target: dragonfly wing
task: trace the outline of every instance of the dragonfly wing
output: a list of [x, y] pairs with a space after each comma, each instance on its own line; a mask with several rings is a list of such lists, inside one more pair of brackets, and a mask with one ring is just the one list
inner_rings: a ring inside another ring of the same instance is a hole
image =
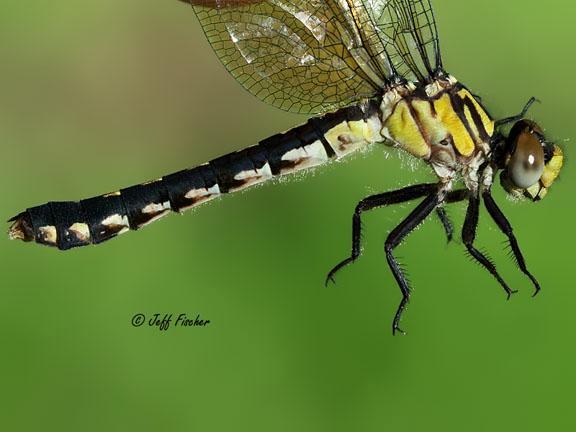
[[349, 15], [350, 11], [340, 5], [340, 1], [316, 0], [271, 0], [267, 1], [211, 0], [182, 0], [192, 5], [211, 45], [229, 72], [250, 92], [264, 101], [287, 111], [303, 113], [318, 113], [341, 107], [363, 99], [375, 96], [386, 82], [386, 77], [378, 71], [378, 65], [370, 56]]
[[386, 67], [390, 62], [393, 68], [398, 74], [412, 81], [424, 81], [442, 69], [442, 63], [437, 28], [432, 7], [430, 0], [351, 0], [357, 9], [362, 10], [369, 15], [371, 21], [376, 25], [376, 38], [380, 40], [382, 49], [387, 54], [384, 60]]

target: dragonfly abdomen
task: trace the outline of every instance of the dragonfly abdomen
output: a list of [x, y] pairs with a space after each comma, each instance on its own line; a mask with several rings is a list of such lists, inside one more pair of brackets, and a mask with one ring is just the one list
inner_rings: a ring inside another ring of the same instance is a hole
[[118, 191], [80, 201], [52, 202], [28, 209], [13, 218], [9, 233], [11, 238], [35, 242], [64, 250], [103, 242], [130, 230], [137, 230], [166, 215], [171, 211], [180, 212], [197, 206], [223, 194], [232, 193], [283, 175], [314, 167], [344, 156], [373, 142], [381, 140], [379, 133], [381, 126], [377, 102], [372, 102], [363, 106], [353, 106], [316, 118], [310, 119], [307, 123], [266, 139], [256, 145], [215, 159], [203, 165], [171, 174], [156, 180], [122, 189]]

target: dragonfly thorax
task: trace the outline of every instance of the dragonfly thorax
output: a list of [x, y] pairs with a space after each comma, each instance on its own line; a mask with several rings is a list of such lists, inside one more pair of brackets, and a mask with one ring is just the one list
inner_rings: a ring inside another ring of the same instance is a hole
[[430, 164], [440, 178], [453, 178], [457, 175], [470, 176], [485, 159], [490, 150], [490, 140], [494, 132], [494, 122], [482, 105], [469, 91], [452, 76], [446, 76], [435, 80], [429, 84], [422, 86], [411, 83], [391, 89], [383, 96], [381, 108], [383, 129], [381, 134], [395, 146]]

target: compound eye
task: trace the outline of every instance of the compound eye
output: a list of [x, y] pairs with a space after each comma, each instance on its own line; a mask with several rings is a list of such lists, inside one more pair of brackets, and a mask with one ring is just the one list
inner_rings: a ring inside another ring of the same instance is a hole
[[515, 185], [522, 189], [526, 189], [538, 182], [544, 172], [545, 158], [544, 151], [541, 143], [539, 139], [530, 128], [527, 128], [518, 135], [515, 149], [508, 164], [508, 170], [510, 178]]

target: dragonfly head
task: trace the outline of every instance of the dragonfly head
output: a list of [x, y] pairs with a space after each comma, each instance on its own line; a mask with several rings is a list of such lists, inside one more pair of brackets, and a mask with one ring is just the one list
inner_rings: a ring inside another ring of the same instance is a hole
[[508, 193], [516, 197], [525, 197], [534, 201], [540, 201], [547, 193], [549, 188], [558, 176], [563, 164], [563, 153], [560, 147], [547, 141], [541, 128], [534, 122], [523, 118], [514, 124], [505, 143], [504, 168], [500, 178], [502, 185]]

